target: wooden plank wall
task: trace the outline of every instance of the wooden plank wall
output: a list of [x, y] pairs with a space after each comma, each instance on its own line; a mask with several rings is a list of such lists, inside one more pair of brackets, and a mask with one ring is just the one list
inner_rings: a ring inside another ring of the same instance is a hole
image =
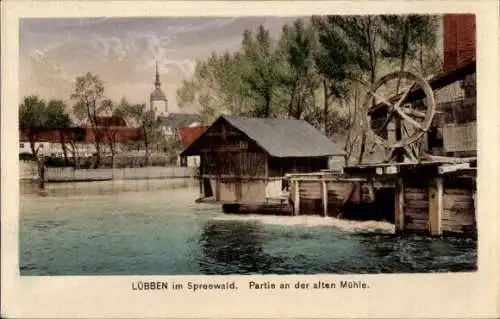
[[210, 178], [209, 180], [215, 197], [217, 194], [217, 185], [220, 184], [219, 197], [217, 200], [228, 202], [248, 202], [261, 203], [265, 202], [266, 198], [265, 189], [266, 184], [264, 180], [254, 179], [256, 180], [243, 180], [240, 182], [241, 192], [242, 197], [238, 201], [236, 192], [237, 188], [237, 184], [236, 180], [232, 179], [228, 179], [220, 178], [218, 183], [216, 178]]
[[322, 214], [321, 196], [322, 192], [321, 186], [321, 182], [319, 181], [301, 181], [299, 185], [300, 207], [300, 215], [318, 214]]
[[429, 228], [428, 224], [429, 212], [429, 197], [427, 188], [405, 188], [404, 193], [404, 230], [423, 230], [427, 231]]
[[266, 184], [264, 180], [245, 180], [242, 184], [242, 201], [247, 202], [260, 203], [265, 202], [266, 198], [265, 190]]
[[463, 232], [467, 233], [476, 231], [476, 223], [474, 202], [472, 190], [468, 189], [445, 188], [443, 198], [442, 230], [445, 232], [455, 232], [459, 233]]
[[[322, 201], [322, 180], [315, 180], [313, 181], [301, 181], [299, 189], [300, 203], [300, 214], [313, 214], [324, 215], [324, 209]], [[348, 196], [352, 186], [352, 183], [338, 182], [327, 182], [328, 209], [327, 212], [328, 216], [336, 216], [340, 213], [344, 199]], [[370, 196], [368, 187], [363, 186], [361, 189], [361, 197], [364, 202], [368, 202]], [[358, 193], [357, 198], [359, 203], [359, 188], [357, 188]]]
[[221, 179], [220, 186], [221, 186], [220, 193], [220, 200], [223, 201], [228, 201], [232, 202], [236, 201], [236, 183], [234, 182], [230, 182], [222, 180]]
[[349, 183], [341, 183], [329, 182], [328, 184], [327, 182], [328, 196], [328, 201], [329, 207], [339, 206], [340, 207], [343, 203], [345, 197], [348, 196], [348, 193], [350, 189], [351, 188]]
[[[441, 220], [438, 235], [442, 232], [457, 233], [471, 233], [476, 231], [476, 223], [473, 190], [464, 188], [460, 189], [456, 188], [448, 188], [444, 188]], [[430, 231], [429, 211], [430, 207], [429, 202], [429, 188], [422, 185], [417, 187], [404, 187], [403, 226], [402, 230], [409, 231], [421, 231], [426, 232]], [[324, 215], [324, 209], [322, 199], [322, 180], [311, 180], [309, 181], [300, 181], [299, 193], [300, 199], [300, 214], [309, 214]], [[345, 198], [349, 194], [352, 184], [348, 183], [332, 182], [327, 182], [328, 208], [327, 216], [337, 216]], [[371, 197], [369, 189], [369, 185], [365, 184], [357, 188], [357, 194], [354, 195], [353, 203], [360, 199], [362, 203], [366, 203], [370, 201]], [[292, 190], [292, 194], [296, 193]]]
[[[347, 196], [349, 196], [352, 188], [354, 186], [354, 193], [351, 197], [350, 202], [355, 203], [366, 203], [373, 202], [373, 192], [370, 188], [370, 185], [360, 184], [359, 183], [355, 185], [351, 183], [341, 182], [330, 182], [326, 182], [327, 187], [328, 205], [328, 209], [327, 214], [330, 216], [337, 216], [340, 212], [340, 208], [342, 207]], [[322, 202], [322, 180], [311, 180], [309, 181], [300, 181], [299, 193], [300, 199], [300, 214], [315, 214], [324, 215], [324, 208]], [[292, 188], [292, 194], [295, 194], [294, 190]]]

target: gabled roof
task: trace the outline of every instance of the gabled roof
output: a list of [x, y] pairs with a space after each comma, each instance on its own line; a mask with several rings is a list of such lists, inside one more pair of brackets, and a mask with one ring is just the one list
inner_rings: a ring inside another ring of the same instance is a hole
[[161, 126], [170, 127], [174, 129], [187, 126], [197, 122], [200, 123], [203, 119], [201, 115], [195, 114], [172, 113], [171, 113], [166, 116], [158, 116], [158, 120]]
[[[304, 120], [286, 119], [262, 118], [255, 118], [231, 116], [221, 116], [211, 125], [214, 126], [221, 121], [225, 121], [243, 133], [256, 143], [271, 156], [276, 157], [320, 157], [337, 155], [341, 156], [345, 155], [343, 148], [339, 145], [333, 142], [314, 127]], [[196, 144], [193, 142], [190, 147], [186, 148], [181, 154], [196, 153], [196, 151], [190, 148]], [[206, 135], [204, 134], [197, 139]]]
[[181, 142], [184, 147], [188, 147], [190, 145], [200, 136], [207, 130], [209, 126], [194, 126], [192, 127], [183, 127], [179, 128], [179, 135]]

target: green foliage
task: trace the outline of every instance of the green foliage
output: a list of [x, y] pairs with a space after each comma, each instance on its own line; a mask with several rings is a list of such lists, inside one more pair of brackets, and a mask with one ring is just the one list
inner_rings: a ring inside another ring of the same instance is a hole
[[[428, 15], [388, 15], [381, 17], [384, 24], [384, 28], [382, 34], [385, 44], [381, 51], [383, 57], [396, 62], [400, 68], [405, 69], [407, 61], [418, 58], [419, 53], [423, 53], [424, 50], [432, 50], [436, 45], [436, 39], [435, 35], [438, 28], [438, 22], [436, 16]], [[394, 32], [395, 29], [399, 32]]]
[[146, 151], [145, 161], [145, 165], [149, 165], [150, 161], [150, 148], [153, 143], [157, 143], [161, 136], [161, 132], [159, 130], [159, 123], [155, 116], [155, 110], [149, 108], [144, 104], [131, 104], [125, 99], [123, 97], [116, 109], [115, 114], [127, 118], [140, 127], [142, 140]]
[[322, 50], [317, 60], [318, 68], [323, 75], [331, 80], [334, 85], [332, 89], [336, 96], [343, 97], [351, 86], [350, 82], [354, 81], [362, 83], [373, 83], [376, 79], [379, 62], [381, 56], [380, 51], [381, 39], [382, 21], [379, 16], [327, 16], [325, 17], [313, 17], [313, 23], [317, 26]]
[[241, 79], [243, 85], [246, 90], [244, 92], [249, 102], [249, 108], [246, 113], [251, 116], [260, 117], [271, 117], [276, 112], [273, 108], [273, 100], [280, 83], [280, 69], [281, 59], [272, 40], [269, 35], [269, 31], [260, 25], [255, 35], [248, 30], [243, 33], [242, 50]]
[[[364, 145], [364, 133], [359, 120], [361, 106], [358, 102], [363, 91], [377, 79], [387, 66], [418, 66], [418, 73], [431, 72], [437, 60], [427, 53], [435, 51], [437, 24], [437, 16], [410, 15], [406, 16], [314, 16], [309, 19], [297, 19], [293, 24], [284, 26], [278, 39], [271, 38], [269, 31], [260, 25], [256, 30], [246, 30], [242, 35], [242, 44], [239, 52], [218, 54], [214, 52], [206, 61], [198, 61], [194, 77], [185, 80], [178, 92], [178, 100], [181, 106], [199, 106], [202, 113], [210, 120], [221, 114], [246, 115], [260, 117], [284, 117], [303, 118], [318, 128], [322, 128], [328, 134], [347, 132], [348, 140]], [[363, 145], [358, 156], [362, 159], [364, 151]]]
[[19, 125], [21, 130], [26, 132], [39, 133], [43, 131], [65, 129], [71, 127], [71, 121], [68, 114], [66, 112], [66, 104], [60, 100], [51, 100], [47, 103], [42, 99], [35, 95], [32, 95], [24, 98], [19, 110]]
[[20, 129], [23, 131], [30, 132], [27, 134], [38, 132], [47, 127], [46, 122], [47, 124], [48, 115], [46, 111], [46, 102], [35, 95], [33, 95], [24, 98], [23, 102], [20, 106], [19, 113], [19, 121]]
[[60, 100], [51, 100], [47, 103], [42, 99], [35, 95], [24, 97], [19, 109], [19, 128], [27, 135], [33, 155], [38, 155], [38, 149], [35, 149], [35, 144], [38, 140], [39, 134], [44, 131], [53, 130], [63, 130], [69, 128], [71, 125], [71, 121], [69, 116], [66, 112], [66, 104]]
[[52, 129], [62, 130], [70, 128], [72, 124], [69, 115], [66, 110], [67, 106], [65, 102], [61, 100], [50, 100], [47, 104], [46, 111], [48, 116], [46, 126]]
[[214, 53], [207, 61], [201, 61], [197, 63], [193, 79], [188, 80], [184, 80], [182, 87], [177, 92], [177, 99], [181, 108], [195, 104], [200, 107], [200, 113], [206, 117], [208, 121], [212, 120], [221, 114], [239, 114], [243, 112], [244, 106], [244, 94], [245, 90], [241, 81], [240, 76], [241, 69], [238, 67], [242, 64], [241, 57], [237, 54], [231, 54], [226, 52], [222, 56], [218, 56]]
[[292, 26], [285, 25], [282, 30], [280, 45], [282, 60], [286, 63], [282, 64], [280, 90], [284, 96], [283, 100], [285, 107], [287, 117], [301, 118], [306, 113], [316, 106], [316, 93], [321, 83], [321, 79], [317, 71], [315, 63], [315, 58], [318, 54], [319, 44], [316, 32], [312, 25], [305, 25], [304, 20], [296, 20]]
[[76, 101], [73, 110], [76, 117], [81, 121], [85, 121], [95, 128], [97, 119], [97, 117], [106, 107], [107, 101], [104, 96], [104, 84], [102, 80], [100, 80], [98, 76], [88, 72], [84, 75], [76, 77], [74, 92], [71, 94], [71, 98]]

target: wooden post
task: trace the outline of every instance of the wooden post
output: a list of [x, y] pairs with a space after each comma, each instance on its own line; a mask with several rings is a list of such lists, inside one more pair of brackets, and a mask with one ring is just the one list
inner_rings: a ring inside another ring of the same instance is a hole
[[323, 208], [324, 216], [327, 217], [328, 215], [328, 192], [327, 183], [323, 178], [322, 183], [322, 192]]
[[221, 191], [221, 185], [220, 176], [217, 176], [216, 179], [216, 189], [215, 191], [216, 201], [220, 201]]
[[297, 178], [294, 183], [295, 185], [294, 190], [295, 194], [294, 207], [294, 213], [295, 215], [299, 215], [300, 213], [300, 182]]
[[39, 163], [38, 162], [39, 176], [39, 189], [43, 191], [45, 188], [45, 157], [46, 156], [42, 155]]
[[441, 235], [442, 232], [441, 227], [441, 222], [443, 207], [443, 181], [442, 177], [436, 177], [433, 182], [433, 183], [429, 188], [429, 230], [431, 235]]
[[198, 176], [197, 176], [199, 180], [199, 189], [200, 197], [202, 197], [202, 198], [206, 197], [204, 188], [204, 184], [202, 168], [202, 162], [203, 160], [201, 155], [200, 158], [200, 164], [198, 168]]
[[400, 177], [397, 180], [395, 190], [395, 211], [394, 209], [395, 217], [394, 215], [395, 229], [396, 233], [400, 232], [404, 230], [404, 186], [403, 179], [404, 178]]
[[475, 189], [473, 192], [473, 198], [472, 196], [474, 205], [474, 209], [476, 212], [477, 206], [477, 195]]

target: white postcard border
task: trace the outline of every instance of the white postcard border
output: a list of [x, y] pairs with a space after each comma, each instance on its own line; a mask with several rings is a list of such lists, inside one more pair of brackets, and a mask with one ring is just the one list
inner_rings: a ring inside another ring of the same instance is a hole
[[[1, 129], [2, 179], [1, 254], [2, 316], [31, 318], [148, 317], [345, 317], [485, 317], [499, 311], [499, 255], [498, 240], [500, 179], [499, 158], [500, 150], [499, 51], [498, 43], [499, 18], [498, 3], [494, 1], [405, 1], [261, 2], [198, 2], [68, 1], [8, 1], [2, 3], [2, 61]], [[479, 173], [478, 178], [478, 271], [470, 273], [430, 274], [359, 275], [221, 276], [167, 276], [19, 277], [19, 226], [18, 137], [19, 33], [18, 21], [23, 17], [163, 16], [183, 15], [200, 16], [270, 15], [295, 16], [317, 14], [379, 14], [390, 13], [475, 13], [477, 22], [478, 134]], [[282, 282], [311, 281], [320, 279], [326, 281], [345, 279], [367, 281], [372, 288], [366, 290], [250, 291], [246, 289], [249, 280]], [[180, 292], [164, 291], [137, 292], [130, 289], [133, 280], [204, 281], [225, 281], [231, 279], [241, 288], [237, 291]]]

